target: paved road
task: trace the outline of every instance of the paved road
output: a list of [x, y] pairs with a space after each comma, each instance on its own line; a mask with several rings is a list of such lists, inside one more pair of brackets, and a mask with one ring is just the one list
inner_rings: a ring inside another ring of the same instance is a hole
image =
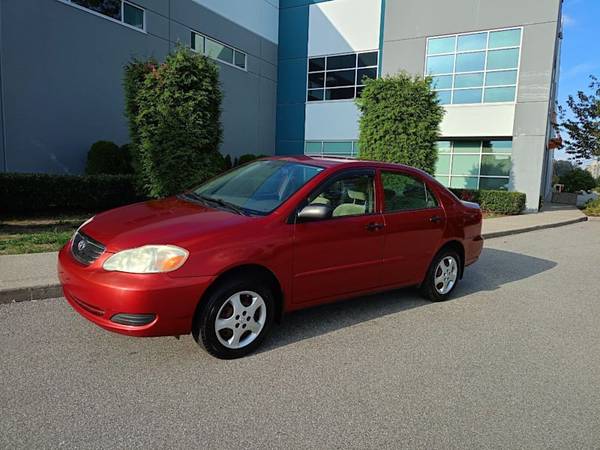
[[481, 261], [468, 270], [454, 300], [441, 304], [427, 304], [409, 289], [297, 313], [276, 329], [263, 352], [231, 362], [217, 360], [198, 350], [191, 337], [175, 338], [133, 339], [102, 331], [73, 313], [62, 299], [0, 306], [0, 448], [142, 448], [344, 448], [348, 447], [427, 448], [599, 448], [600, 432], [600, 222], [591, 222], [488, 241]]

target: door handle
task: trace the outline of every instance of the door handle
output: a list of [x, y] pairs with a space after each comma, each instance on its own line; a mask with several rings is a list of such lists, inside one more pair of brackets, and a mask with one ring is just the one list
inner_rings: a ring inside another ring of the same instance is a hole
[[433, 223], [438, 223], [442, 221], [444, 219], [440, 216], [433, 216], [428, 220]]
[[371, 222], [365, 226], [366, 230], [371, 231], [376, 231], [384, 228], [385, 225], [381, 223]]

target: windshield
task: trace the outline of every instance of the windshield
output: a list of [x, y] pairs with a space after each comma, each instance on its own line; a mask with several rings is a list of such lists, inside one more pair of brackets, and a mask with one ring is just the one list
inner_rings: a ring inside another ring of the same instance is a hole
[[245, 212], [264, 215], [273, 211], [305, 184], [323, 170], [324, 168], [281, 160], [261, 160], [240, 167], [210, 181], [193, 190], [193, 194], [200, 199], [217, 202], [223, 206], [228, 205], [233, 208], [239, 208]]

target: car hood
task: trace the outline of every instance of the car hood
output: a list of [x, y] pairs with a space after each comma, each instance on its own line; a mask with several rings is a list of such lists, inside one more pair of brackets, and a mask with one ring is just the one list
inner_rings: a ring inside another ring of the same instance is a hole
[[93, 220], [84, 226], [82, 230], [89, 236], [105, 245], [108, 252], [113, 252], [150, 244], [168, 244], [185, 246], [213, 232], [219, 231], [242, 224], [253, 219], [229, 211], [210, 208], [198, 203], [183, 200], [176, 197], [171, 197], [166, 199], [149, 201], [130, 205], [103, 212], [95, 216]]

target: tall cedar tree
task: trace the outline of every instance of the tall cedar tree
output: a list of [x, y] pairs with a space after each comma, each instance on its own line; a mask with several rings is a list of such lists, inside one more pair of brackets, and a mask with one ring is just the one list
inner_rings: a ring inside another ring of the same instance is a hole
[[400, 73], [392, 76], [366, 80], [366, 85], [357, 103], [362, 115], [360, 120], [359, 157], [365, 159], [400, 163], [419, 168], [431, 174], [434, 174], [437, 158], [436, 144], [439, 137], [439, 126], [443, 118], [444, 110], [439, 104], [435, 93], [431, 88], [430, 78], [412, 77], [405, 73]]
[[140, 168], [147, 185], [147, 193], [153, 197], [161, 197], [171, 195], [182, 191], [213, 176], [222, 169], [223, 160], [218, 150], [222, 137], [222, 130], [220, 119], [222, 95], [219, 84], [219, 75], [217, 65], [206, 57], [179, 46], [175, 51], [168, 55], [164, 63], [154, 69], [147, 75], [136, 97], [138, 110], [135, 117], [139, 140]]
[[576, 159], [591, 159], [600, 157], [600, 82], [595, 76], [590, 76], [589, 93], [578, 91], [576, 97], [569, 95], [566, 103], [570, 112], [569, 114], [563, 106], [559, 107], [561, 121], [558, 127], [568, 132], [563, 144], [567, 153], [571, 155]]

